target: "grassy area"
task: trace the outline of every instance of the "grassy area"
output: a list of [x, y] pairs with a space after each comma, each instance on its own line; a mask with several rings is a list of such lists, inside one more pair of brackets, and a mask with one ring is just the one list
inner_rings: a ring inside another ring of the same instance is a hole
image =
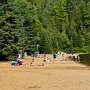
[[89, 54], [90, 52], [90, 45], [89, 46], [85, 46], [83, 47]]
[[83, 64], [89, 65], [90, 67], [90, 53], [88, 54], [82, 54], [78, 55], [80, 56], [80, 62]]

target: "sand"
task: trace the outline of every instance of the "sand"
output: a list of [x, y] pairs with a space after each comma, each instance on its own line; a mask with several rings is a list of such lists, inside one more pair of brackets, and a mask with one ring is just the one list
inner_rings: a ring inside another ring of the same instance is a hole
[[10, 62], [0, 62], [0, 90], [90, 90], [90, 71], [88, 67], [79, 63], [68, 59], [63, 61], [62, 60], [61, 56], [60, 55], [57, 59], [53, 59], [53, 56], [51, 55], [47, 55], [53, 60], [50, 62], [43, 62], [43, 58], [37, 58], [35, 59], [36, 63], [39, 63], [40, 65], [44, 64], [44, 66], [37, 66], [39, 65], [34, 66], [30, 66], [31, 57], [29, 56], [24, 58], [25, 64], [21, 66], [12, 66], [11, 67]]

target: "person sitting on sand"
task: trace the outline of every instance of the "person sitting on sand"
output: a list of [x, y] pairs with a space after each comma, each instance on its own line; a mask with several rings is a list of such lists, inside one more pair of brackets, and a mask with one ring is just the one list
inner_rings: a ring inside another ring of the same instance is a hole
[[45, 56], [43, 61], [46, 62], [46, 58]]
[[20, 65], [24, 64], [24, 60], [22, 60], [19, 58], [17, 58], [17, 64]]
[[50, 62], [48, 61], [50, 61], [52, 60], [48, 57], [47, 56], [46, 61]]
[[30, 64], [31, 66], [35, 66], [36, 64], [34, 58], [33, 58]]

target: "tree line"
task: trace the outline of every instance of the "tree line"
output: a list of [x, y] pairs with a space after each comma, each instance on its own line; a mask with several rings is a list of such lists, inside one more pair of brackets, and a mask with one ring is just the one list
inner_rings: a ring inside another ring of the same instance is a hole
[[15, 58], [15, 54], [16, 54], [19, 52], [28, 52], [28, 54], [33, 53], [36, 51], [37, 51], [37, 46], [38, 44], [38, 49], [40, 53], [45, 53], [43, 52], [50, 53], [55, 53], [59, 50], [60, 51], [64, 51], [68, 53], [81, 52], [87, 52], [87, 48], [90, 44], [90, 1], [88, 0], [0, 0], [0, 55], [1, 59], [4, 59], [11, 60]]

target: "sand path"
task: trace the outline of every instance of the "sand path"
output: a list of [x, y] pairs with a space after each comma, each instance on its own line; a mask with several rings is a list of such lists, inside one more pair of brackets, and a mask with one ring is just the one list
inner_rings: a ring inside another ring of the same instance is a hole
[[71, 60], [70, 60], [61, 61], [61, 57], [60, 55], [57, 59], [53, 59], [52, 55], [47, 55], [53, 60], [50, 62], [42, 62], [43, 59], [41, 58], [37, 58], [35, 59], [37, 63], [41, 64], [44, 63], [44, 66], [30, 66], [30, 62], [31, 58], [29, 57], [25, 57], [25, 65], [19, 66], [12, 66], [11, 67], [10, 62], [0, 62], [0, 90], [90, 90], [90, 71], [88, 67], [79, 63], [75, 62]]

